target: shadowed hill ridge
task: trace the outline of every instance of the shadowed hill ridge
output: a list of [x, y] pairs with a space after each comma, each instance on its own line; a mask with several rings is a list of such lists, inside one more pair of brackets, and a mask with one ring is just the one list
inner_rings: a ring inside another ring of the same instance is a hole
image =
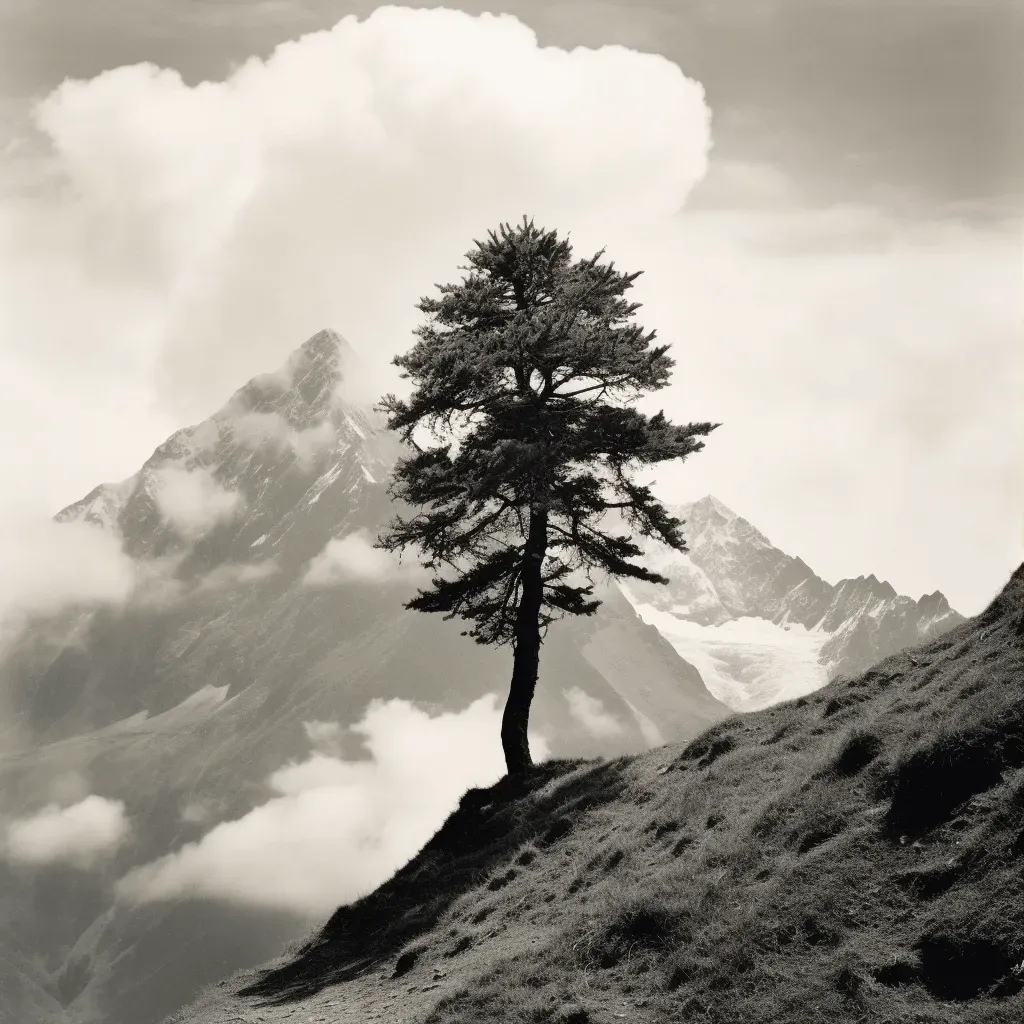
[[675, 745], [609, 762], [558, 762], [545, 765], [516, 793], [503, 784], [470, 794], [419, 856], [374, 894], [336, 913], [317, 937], [268, 971], [234, 980], [174, 1019], [199, 1024], [226, 1019], [277, 1022], [298, 1012], [312, 1020], [447, 1024], [498, 1021], [592, 1024], [615, 1021], [788, 1022], [1017, 1022], [1024, 1008], [1024, 565], [985, 612], [924, 646], [889, 657], [856, 679], [837, 681], [808, 697], [724, 721], [685, 747]]

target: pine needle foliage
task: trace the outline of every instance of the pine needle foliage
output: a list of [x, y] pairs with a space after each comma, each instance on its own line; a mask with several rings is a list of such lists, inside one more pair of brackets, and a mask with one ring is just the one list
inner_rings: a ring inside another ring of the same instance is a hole
[[414, 548], [435, 577], [406, 607], [463, 619], [471, 624], [465, 633], [481, 644], [511, 645], [515, 653], [512, 693], [523, 687], [527, 712], [536, 679], [540, 644], [550, 622], [566, 614], [592, 615], [601, 602], [594, 597], [593, 573], [657, 583], [669, 581], [635, 560], [643, 553], [636, 536], [655, 537], [676, 550], [686, 551], [680, 523], [635, 476], [637, 469], [684, 458], [704, 447], [702, 440], [718, 423], [673, 424], [660, 412], [649, 417], [635, 408], [636, 398], [667, 386], [674, 361], [633, 318], [640, 305], [625, 298], [640, 272], [626, 274], [602, 260], [604, 252], [575, 261], [569, 241], [525, 218], [516, 228], [504, 223], [469, 251], [461, 283], [438, 285], [438, 297], [423, 297], [416, 307], [427, 316], [411, 349], [393, 360], [415, 387], [407, 400], [388, 393], [380, 402], [389, 424], [414, 450], [394, 468], [390, 494], [417, 512], [397, 515], [377, 543], [389, 552]]

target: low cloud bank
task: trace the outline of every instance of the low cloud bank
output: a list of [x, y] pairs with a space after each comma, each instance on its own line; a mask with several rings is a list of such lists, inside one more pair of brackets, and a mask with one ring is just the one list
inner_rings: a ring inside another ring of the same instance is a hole
[[313, 463], [317, 457], [337, 444], [336, 428], [330, 420], [326, 419], [316, 426], [300, 430], [291, 426], [283, 416], [275, 412], [269, 413], [249, 411], [235, 416], [229, 421], [232, 434], [241, 445], [255, 449], [269, 442], [281, 450], [291, 449], [300, 463], [307, 465]]
[[593, 737], [604, 738], [617, 735], [623, 731], [623, 726], [606, 708], [602, 701], [588, 694], [577, 686], [564, 691], [572, 715]]
[[130, 597], [137, 583], [136, 565], [122, 552], [120, 539], [94, 525], [80, 522], [58, 523], [51, 520], [32, 519], [11, 525], [17, 542], [0, 544], [0, 649], [18, 635], [30, 616], [52, 614], [69, 605], [102, 605], [121, 604]]
[[[276, 795], [238, 820], [220, 823], [196, 842], [127, 874], [118, 885], [121, 897], [140, 902], [200, 896], [289, 911], [315, 917], [370, 891], [410, 859], [438, 828], [468, 787], [490, 785], [505, 773], [498, 739], [501, 711], [497, 698], [491, 694], [458, 711], [432, 714], [404, 700], [374, 701], [350, 732], [362, 739], [369, 756], [364, 760], [348, 760], [324, 751], [334, 749], [342, 731], [324, 722], [307, 723], [306, 733], [317, 749], [304, 760], [283, 766], [267, 780]], [[536, 757], [545, 757], [548, 749], [541, 738], [530, 739]]]
[[261, 562], [225, 564], [214, 569], [200, 580], [195, 589], [201, 591], [209, 591], [238, 586], [263, 580], [279, 571], [279, 567], [272, 558]]
[[211, 469], [190, 470], [173, 466], [167, 466], [155, 471], [154, 497], [160, 511], [182, 536], [193, 539], [203, 536], [219, 523], [233, 516], [242, 502], [241, 493], [223, 488], [215, 479]]
[[53, 803], [31, 816], [11, 820], [4, 826], [2, 852], [11, 863], [37, 865], [64, 863], [87, 869], [115, 850], [127, 837], [129, 829], [124, 802], [90, 795], [66, 808]]
[[401, 560], [395, 555], [374, 547], [374, 540], [366, 530], [358, 530], [341, 538], [331, 540], [320, 554], [311, 561], [303, 581], [306, 585], [316, 587], [328, 587], [350, 582], [381, 582], [387, 579], [426, 579], [426, 573], [415, 559], [407, 555]]

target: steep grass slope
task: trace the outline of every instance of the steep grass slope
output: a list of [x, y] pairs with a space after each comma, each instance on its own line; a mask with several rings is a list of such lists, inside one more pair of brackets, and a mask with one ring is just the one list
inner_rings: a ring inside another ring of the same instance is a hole
[[262, 973], [222, 984], [176, 1020], [192, 1022], [306, 1020], [448, 1024], [492, 1021], [582, 1024], [616, 1021], [777, 1022], [1008, 1022], [1024, 1016], [1024, 565], [988, 609], [930, 644], [890, 657], [855, 680], [835, 682], [809, 697], [725, 721], [685, 747], [672, 746], [609, 762], [556, 762], [545, 765], [526, 783], [471, 792], [420, 855], [378, 891], [336, 914], [307, 946]]

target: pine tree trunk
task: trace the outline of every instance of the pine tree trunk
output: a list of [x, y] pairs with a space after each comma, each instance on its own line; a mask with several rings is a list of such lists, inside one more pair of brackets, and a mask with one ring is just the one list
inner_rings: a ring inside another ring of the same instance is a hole
[[523, 558], [521, 595], [515, 630], [513, 674], [502, 720], [501, 740], [509, 776], [525, 773], [533, 764], [528, 741], [529, 713], [538, 677], [540, 644], [540, 615], [543, 597], [542, 566], [547, 544], [547, 510], [531, 511], [529, 534]]

